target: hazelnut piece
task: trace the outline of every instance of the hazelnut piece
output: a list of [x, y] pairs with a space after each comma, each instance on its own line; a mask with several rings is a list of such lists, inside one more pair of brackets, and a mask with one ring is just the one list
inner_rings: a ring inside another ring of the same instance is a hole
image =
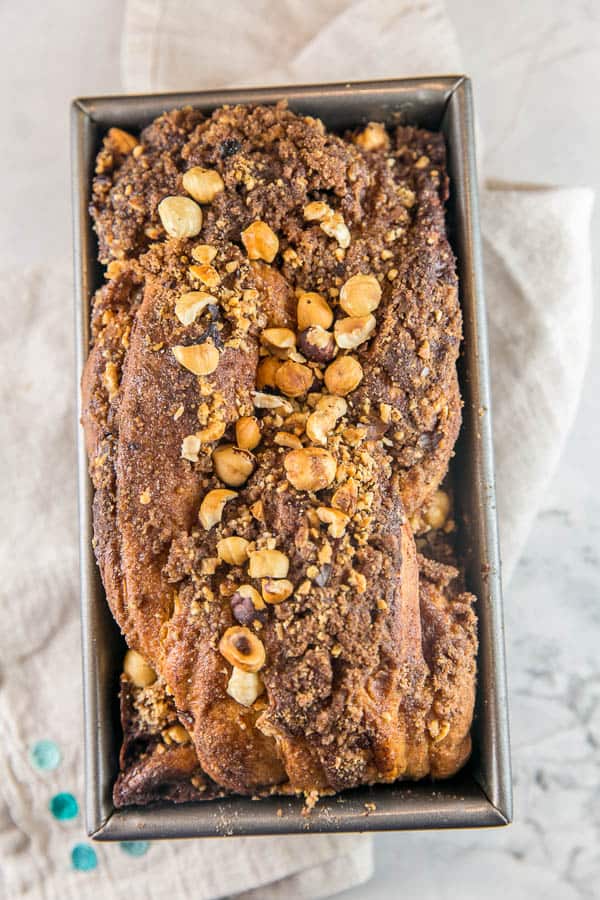
[[322, 327], [318, 325], [313, 325], [300, 332], [298, 339], [298, 345], [301, 352], [311, 361], [324, 364], [332, 360], [336, 354], [337, 348], [333, 335]]
[[260, 220], [256, 220], [241, 233], [241, 239], [250, 260], [254, 260], [261, 259], [271, 264], [277, 253], [279, 248], [279, 241], [276, 234], [266, 223]]
[[140, 142], [131, 134], [119, 128], [111, 127], [107, 134], [107, 142], [111, 148], [124, 155], [130, 153]]
[[152, 684], [156, 681], [157, 676], [154, 670], [145, 660], [141, 654], [134, 650], [129, 649], [125, 654], [123, 666], [123, 671], [136, 687], [146, 687]]
[[173, 346], [172, 351], [178, 363], [196, 375], [201, 376], [205, 376], [210, 374], [216, 370], [219, 364], [220, 354], [211, 339], [207, 339], [204, 343], [185, 346]]
[[183, 187], [197, 203], [206, 204], [211, 203], [218, 194], [224, 190], [224, 184], [220, 175], [217, 171], [203, 168], [199, 166], [194, 166], [185, 172], [182, 179]]
[[237, 445], [242, 449], [251, 451], [260, 443], [261, 437], [261, 432], [259, 422], [257, 418], [253, 416], [242, 416], [236, 421], [235, 429]]
[[217, 543], [217, 556], [229, 565], [236, 566], [240, 566], [244, 564], [247, 558], [249, 542], [245, 539], [237, 536], [232, 536], [221, 539]]
[[306, 205], [303, 210], [304, 218], [308, 221], [321, 221], [333, 212], [327, 203], [320, 201], [313, 201]]
[[256, 700], [264, 691], [264, 685], [259, 675], [255, 672], [248, 672], [234, 665], [227, 687], [227, 693], [238, 703], [246, 707], [251, 707]]
[[265, 618], [265, 613], [266, 605], [260, 593], [252, 585], [246, 584], [239, 587], [230, 599], [230, 603], [233, 616], [240, 624], [250, 626], [254, 621], [263, 622]]
[[192, 265], [189, 267], [189, 271], [192, 276], [200, 281], [208, 288], [216, 288], [221, 282], [221, 278], [217, 271], [212, 265], [206, 264], [200, 265]]
[[289, 559], [286, 554], [280, 551], [272, 549], [264, 549], [251, 552], [249, 555], [249, 574], [251, 578], [286, 578], [289, 568]]
[[262, 359], [257, 367], [256, 380], [256, 386], [260, 391], [265, 387], [276, 388], [275, 376], [277, 371], [281, 364], [280, 360], [273, 356], [269, 356]]
[[341, 356], [332, 362], [325, 371], [324, 378], [325, 384], [328, 390], [333, 394], [341, 396], [345, 396], [358, 387], [363, 377], [363, 371], [360, 362], [352, 356]]
[[242, 486], [248, 479], [254, 470], [255, 464], [255, 459], [249, 451], [230, 444], [226, 444], [216, 448], [213, 452], [212, 459], [215, 472], [224, 483], [232, 487]]
[[367, 151], [378, 150], [389, 148], [390, 140], [384, 125], [377, 122], [371, 122], [355, 137], [354, 142], [363, 149]]
[[200, 232], [202, 225], [202, 210], [191, 198], [180, 196], [169, 196], [162, 200], [158, 206], [158, 212], [162, 225], [169, 236], [175, 238], [183, 238], [194, 237]]
[[199, 511], [199, 520], [203, 527], [208, 530], [221, 521], [223, 510], [226, 503], [230, 500], [237, 496], [237, 492], [225, 489], [215, 489], [208, 492], [203, 499]]
[[306, 434], [311, 441], [322, 444], [326, 444], [328, 435], [334, 428], [339, 418], [346, 414], [347, 410], [347, 402], [340, 397], [326, 396], [318, 401], [315, 411], [308, 418], [306, 425]]
[[374, 315], [370, 314], [363, 316], [342, 318], [337, 320], [334, 326], [334, 333], [336, 342], [341, 349], [354, 349], [369, 339], [376, 326], [376, 321]]
[[198, 263], [202, 265], [207, 265], [211, 263], [218, 253], [217, 248], [208, 244], [198, 244], [191, 251], [192, 258]]
[[246, 672], [258, 672], [264, 665], [266, 657], [264, 645], [256, 635], [246, 627], [240, 626], [232, 626], [225, 631], [219, 643], [219, 651], [231, 665], [241, 669]]
[[341, 510], [327, 507], [319, 507], [317, 510], [317, 515], [320, 521], [329, 525], [328, 530], [329, 537], [338, 538], [342, 537], [349, 521], [349, 516]]
[[290, 415], [293, 411], [292, 404], [285, 398], [257, 391], [253, 393], [253, 403], [256, 408], [261, 409], [277, 410], [283, 415]]
[[290, 597], [294, 590], [293, 585], [290, 581], [284, 578], [280, 579], [264, 578], [261, 584], [262, 595], [265, 602], [274, 605], [281, 603]]
[[265, 329], [261, 334], [261, 341], [272, 350], [284, 356], [287, 356], [288, 351], [294, 349], [296, 345], [296, 336], [294, 332], [287, 328], [282, 328], [274, 327]]
[[348, 279], [341, 288], [339, 298], [342, 309], [351, 317], [363, 317], [374, 311], [379, 306], [381, 299], [381, 288], [379, 283], [373, 275], [358, 274]]
[[283, 392], [286, 396], [294, 398], [299, 397], [307, 393], [313, 382], [314, 378], [312, 370], [305, 365], [289, 360], [281, 364], [276, 373], [275, 378], [277, 388]]
[[186, 326], [192, 324], [195, 320], [204, 310], [209, 305], [216, 303], [216, 299], [204, 291], [192, 291], [184, 294], [177, 299], [175, 306], [175, 313], [180, 322]]
[[323, 449], [310, 447], [292, 451], [285, 457], [284, 464], [288, 481], [298, 490], [317, 491], [328, 487], [335, 478], [337, 466], [335, 459], [330, 453]]
[[303, 330], [312, 326], [319, 326], [327, 330], [332, 324], [334, 317], [333, 311], [323, 296], [317, 293], [311, 292], [305, 292], [300, 295], [297, 306], [297, 321], [299, 330]]

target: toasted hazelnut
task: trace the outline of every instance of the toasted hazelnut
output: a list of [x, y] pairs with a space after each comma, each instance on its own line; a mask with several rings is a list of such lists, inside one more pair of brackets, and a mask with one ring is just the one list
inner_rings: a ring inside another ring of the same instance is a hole
[[317, 293], [311, 292], [305, 292], [300, 295], [297, 306], [297, 321], [299, 330], [303, 330], [312, 326], [319, 326], [327, 330], [332, 324], [334, 317], [333, 311], [323, 296]]
[[221, 279], [216, 269], [211, 265], [202, 264], [204, 265], [192, 265], [189, 267], [189, 271], [192, 276], [202, 282], [206, 287], [213, 288], [219, 286]]
[[218, 447], [213, 451], [212, 458], [215, 473], [224, 483], [232, 487], [242, 486], [248, 479], [254, 470], [255, 460], [253, 456], [248, 450], [242, 449], [231, 444], [226, 444]]
[[334, 333], [336, 342], [341, 349], [354, 349], [369, 339], [376, 326], [376, 321], [374, 316], [370, 314], [365, 316], [341, 318], [336, 321], [334, 327]]
[[289, 559], [285, 553], [274, 549], [264, 549], [250, 552], [249, 557], [249, 574], [251, 578], [286, 578], [289, 568]]
[[350, 317], [363, 317], [374, 311], [379, 306], [381, 299], [381, 287], [374, 275], [357, 274], [346, 281], [340, 291], [340, 306]]
[[302, 448], [302, 443], [299, 438], [299, 437], [291, 433], [283, 431], [278, 431], [273, 438], [275, 444], [279, 446], [287, 447], [291, 449], [298, 449]]
[[333, 335], [320, 326], [316, 325], [301, 331], [298, 337], [298, 345], [301, 352], [311, 361], [323, 364], [332, 360], [336, 354], [337, 348]]
[[322, 444], [326, 444], [328, 435], [334, 428], [339, 418], [346, 414], [347, 410], [347, 403], [343, 398], [335, 396], [324, 396], [318, 402], [315, 411], [308, 418], [306, 424], [306, 434], [311, 441]]
[[319, 222], [321, 230], [330, 237], [335, 238], [340, 248], [345, 249], [349, 247], [351, 240], [350, 231], [345, 223], [341, 214], [337, 212], [332, 212]]
[[440, 722], [436, 717], [428, 723], [428, 728], [434, 744], [440, 743], [448, 734], [450, 730], [450, 723], [446, 721]]
[[227, 687], [227, 693], [238, 703], [246, 707], [251, 707], [256, 700], [264, 691], [264, 685], [259, 675], [255, 672], [248, 672], [234, 665]]
[[293, 592], [293, 584], [288, 580], [284, 578], [280, 579], [264, 578], [261, 583], [262, 596], [266, 603], [274, 605], [278, 604], [289, 598]]
[[185, 437], [182, 442], [181, 451], [181, 457], [189, 461], [194, 462], [198, 462], [198, 454], [201, 446], [201, 442], [198, 436], [194, 434]]
[[305, 206], [303, 212], [304, 218], [308, 221], [321, 221], [333, 212], [327, 203], [320, 201], [313, 201]]
[[217, 556], [229, 565], [240, 566], [244, 564], [247, 558], [249, 542], [245, 539], [237, 536], [231, 536], [217, 541]]
[[119, 128], [113, 127], [108, 130], [107, 136], [108, 142], [111, 148], [124, 155], [129, 154], [135, 147], [139, 145], [139, 141], [131, 134]]
[[317, 491], [328, 487], [334, 480], [336, 473], [337, 465], [333, 456], [324, 449], [311, 447], [292, 451], [285, 457], [284, 464], [288, 481], [298, 490]]
[[158, 206], [158, 212], [162, 225], [169, 236], [175, 238], [185, 238], [197, 236], [202, 227], [202, 210], [194, 201], [187, 197], [179, 196], [170, 196], [162, 200]]
[[256, 386], [260, 391], [265, 387], [276, 388], [275, 376], [278, 369], [281, 365], [281, 361], [273, 356], [267, 356], [262, 359], [257, 367], [256, 380]]
[[329, 537], [338, 538], [342, 537], [349, 521], [349, 516], [341, 510], [327, 507], [318, 507], [317, 512], [320, 521], [329, 525], [328, 530]]
[[363, 149], [368, 151], [379, 150], [389, 147], [390, 140], [384, 125], [376, 122], [371, 122], [355, 137], [354, 142]]
[[170, 727], [163, 732], [163, 738], [165, 738], [166, 743], [173, 743], [181, 745], [187, 743], [191, 743], [191, 738], [188, 732], [182, 725], [178, 723]]
[[175, 306], [175, 313], [180, 322], [186, 326], [192, 324], [208, 305], [214, 304], [217, 302], [215, 298], [203, 291], [192, 291], [184, 294], [177, 299]]
[[199, 166], [194, 166], [185, 172], [182, 179], [183, 187], [197, 203], [206, 204], [211, 203], [217, 195], [224, 190], [224, 183], [220, 175], [217, 171], [209, 169], [205, 169]]
[[201, 376], [209, 375], [216, 370], [219, 364], [220, 354], [211, 339], [207, 339], [204, 343], [185, 346], [175, 346], [171, 349], [178, 363], [196, 375]]
[[278, 369], [275, 376], [276, 385], [286, 396], [294, 398], [299, 397], [307, 393], [313, 382], [314, 378], [312, 370], [304, 365], [287, 359]]
[[363, 371], [360, 362], [352, 356], [341, 356], [332, 362], [325, 371], [324, 378], [325, 384], [330, 393], [341, 396], [345, 396], [357, 388], [363, 377]]
[[286, 357], [288, 351], [295, 348], [296, 344], [296, 336], [294, 332], [287, 328], [279, 328], [275, 327], [265, 329], [261, 334], [261, 339], [262, 343], [272, 350]]
[[427, 523], [431, 528], [436, 529], [443, 528], [448, 518], [450, 511], [450, 500], [449, 496], [445, 491], [437, 490], [428, 502], [423, 511], [424, 517]]
[[129, 649], [125, 654], [123, 666], [123, 671], [136, 687], [146, 687], [152, 684], [156, 681], [157, 676], [154, 670], [145, 660], [141, 654], [134, 650]]
[[241, 233], [241, 239], [250, 260], [254, 260], [261, 259], [271, 264], [277, 253], [279, 248], [279, 240], [273, 230], [264, 221], [256, 220]]
[[227, 502], [237, 496], [237, 492], [225, 489], [215, 489], [208, 492], [203, 499], [199, 511], [199, 521], [206, 530], [210, 530], [214, 525], [220, 523], [224, 507]]
[[210, 443], [219, 440], [223, 435], [226, 429], [226, 423], [222, 421], [214, 421], [209, 423], [206, 427], [197, 432], [197, 436], [201, 443]]
[[354, 479], [350, 478], [334, 492], [331, 502], [332, 507], [339, 509], [346, 513], [347, 515], [351, 515], [355, 512], [358, 498], [358, 487]]
[[253, 416], [242, 416], [237, 421], [235, 427], [237, 446], [243, 449], [252, 451], [260, 442], [261, 438], [261, 432], [259, 422], [257, 418]]
[[264, 521], [264, 509], [262, 500], [259, 500], [250, 506], [250, 511], [252, 516], [258, 521]]
[[217, 248], [211, 245], [205, 244], [199, 244], [194, 247], [191, 252], [192, 258], [198, 263], [202, 265], [208, 265], [213, 261], [217, 254]]
[[289, 400], [278, 396], [255, 391], [253, 394], [253, 403], [256, 408], [263, 409], [278, 410], [282, 415], [287, 415], [293, 412], [293, 407]]
[[239, 668], [246, 672], [258, 672], [264, 665], [266, 656], [264, 647], [260, 639], [246, 627], [240, 626], [232, 626], [225, 631], [219, 643], [219, 651], [230, 664]]

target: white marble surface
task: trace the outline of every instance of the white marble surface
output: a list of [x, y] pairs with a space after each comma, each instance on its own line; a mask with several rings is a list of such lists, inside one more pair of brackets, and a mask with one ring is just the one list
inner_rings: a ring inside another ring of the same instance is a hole
[[[600, 671], [598, 648], [600, 633], [600, 498], [596, 464], [600, 454], [600, 355], [594, 350], [578, 416], [570, 441], [515, 576], [505, 592], [515, 776], [515, 824], [504, 831], [383, 835], [376, 838], [377, 870], [371, 884], [343, 894], [344, 900], [386, 900], [400, 895], [441, 900], [489, 898], [566, 900], [597, 897], [600, 872]], [[484, 148], [481, 161], [487, 177], [526, 181], [592, 185], [600, 192], [600, 119], [597, 113], [597, 91], [600, 80], [600, 3], [552, 0], [448, 1], [459, 34], [468, 73], [474, 78]], [[42, 262], [68, 257], [70, 250], [67, 102], [74, 95], [119, 90], [118, 56], [122, 9], [118, 0], [51, 0], [48, 4], [22, 0], [0, 5], [0, 33], [4, 36], [0, 68], [2, 187], [0, 210], [0, 243], [4, 262]], [[600, 212], [595, 209], [594, 244], [600, 243]], [[600, 322], [596, 316], [593, 347], [599, 346]]]

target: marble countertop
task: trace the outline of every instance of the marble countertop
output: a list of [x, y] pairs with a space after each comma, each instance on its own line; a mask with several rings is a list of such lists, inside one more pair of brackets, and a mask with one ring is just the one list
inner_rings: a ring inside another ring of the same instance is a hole
[[[600, 450], [600, 354], [594, 349], [578, 415], [570, 440], [515, 575], [505, 592], [515, 792], [515, 824], [502, 830], [378, 835], [375, 839], [377, 872], [369, 884], [339, 896], [347, 900], [385, 900], [401, 896], [451, 900], [455, 898], [577, 900], [597, 896], [600, 867], [600, 496], [597, 473]], [[592, 0], [566, 3], [555, 0], [505, 0], [504, 4], [448, 0], [465, 58], [465, 70], [473, 77], [483, 145], [480, 162], [487, 177], [516, 181], [592, 185], [600, 194], [600, 126], [596, 97], [600, 74], [600, 6]], [[2, 68], [12, 76], [0, 79], [2, 109], [10, 111], [10, 126], [0, 134], [4, 170], [12, 172], [0, 210], [0, 234], [5, 258], [18, 264], [70, 256], [68, 160], [57, 161], [57, 148], [65, 146], [67, 102], [75, 94], [111, 93], [119, 90], [120, 3], [95, 0], [82, 4], [59, 0], [46, 4], [23, 0], [17, 4], [3, 4], [0, 14], [3, 32], [14, 37], [3, 49]], [[24, 164], [20, 148], [24, 140], [36, 145], [35, 164]], [[593, 227], [594, 245], [600, 246], [600, 211], [596, 207]], [[600, 320], [595, 318], [593, 348], [600, 346]], [[52, 71], [51, 89], [43, 83], [42, 72]], [[98, 15], [110, 11], [97, 28]], [[79, 39], [67, 44], [75, 28]], [[596, 259], [596, 297], [600, 285]], [[34, 214], [36, 228], [26, 227]]]

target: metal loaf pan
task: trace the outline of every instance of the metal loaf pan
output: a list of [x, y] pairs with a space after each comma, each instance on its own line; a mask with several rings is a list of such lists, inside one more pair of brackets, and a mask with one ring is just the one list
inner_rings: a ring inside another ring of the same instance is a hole
[[108, 608], [92, 551], [92, 495], [81, 428], [79, 432], [79, 512], [81, 567], [81, 601], [85, 721], [86, 817], [88, 833], [98, 840], [176, 838], [208, 836], [340, 832], [497, 826], [511, 821], [512, 805], [500, 571], [497, 537], [489, 392], [489, 367], [479, 228], [471, 85], [462, 75], [365, 83], [78, 99], [72, 105], [75, 289], [78, 367], [80, 373], [89, 349], [89, 300], [103, 279], [88, 211], [95, 156], [104, 133], [113, 124], [136, 132], [165, 110], [190, 104], [208, 112], [223, 104], [288, 102], [291, 110], [320, 117], [335, 132], [374, 120], [415, 124], [444, 133], [447, 142], [451, 185], [448, 219], [450, 239], [458, 260], [465, 340], [459, 366], [465, 419], [453, 467], [469, 587], [478, 597], [480, 652], [473, 756], [459, 776], [444, 782], [402, 783], [359, 789], [320, 802], [308, 817], [301, 814], [303, 800], [278, 797], [256, 800], [240, 797], [178, 806], [166, 803], [148, 808], [115, 809], [111, 799], [121, 736], [118, 721], [118, 682], [124, 646]]

